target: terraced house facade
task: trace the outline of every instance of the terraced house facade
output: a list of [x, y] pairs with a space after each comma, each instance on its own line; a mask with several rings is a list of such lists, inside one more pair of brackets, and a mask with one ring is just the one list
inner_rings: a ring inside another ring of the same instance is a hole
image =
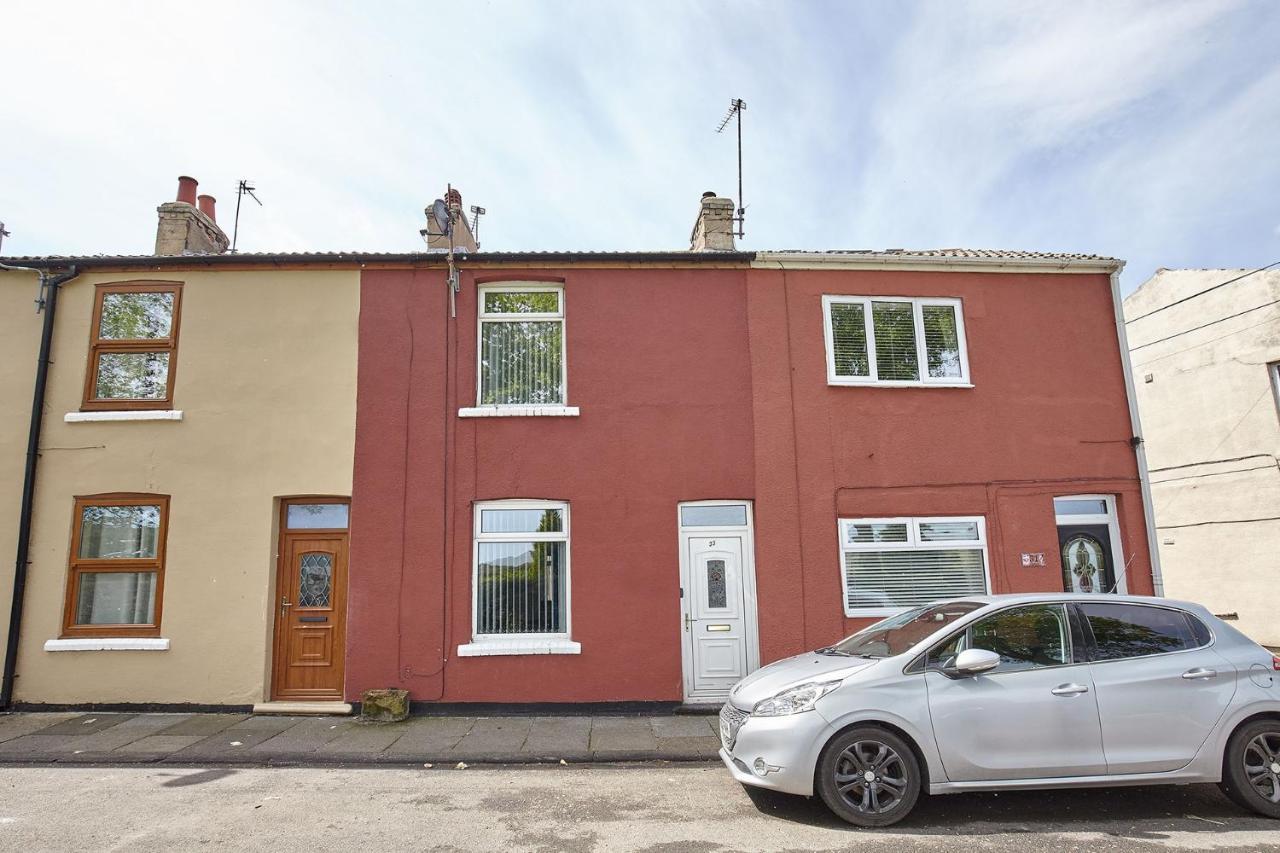
[[[763, 663], [833, 641], [868, 622], [935, 598], [984, 592], [1062, 590], [1160, 592], [1115, 284], [1120, 262], [1091, 256], [1004, 252], [735, 252], [721, 199], [704, 197], [690, 250], [652, 253], [495, 253], [445, 254], [227, 255], [214, 243], [148, 257], [9, 259], [0, 279], [11, 364], [37, 362], [40, 320], [24, 312], [41, 276], [68, 275], [58, 298], [31, 513], [14, 487], [0, 496], [5, 517], [31, 522], [18, 628], [12, 698], [27, 705], [117, 703], [264, 707], [285, 701], [356, 702], [367, 688], [404, 687], [418, 703], [719, 702], [736, 680]], [[6, 482], [20, 483], [27, 422], [19, 414], [0, 425]], [[160, 210], [188, 220], [187, 240], [218, 234], [192, 192]], [[31, 376], [5, 376], [7, 400], [26, 396]]]

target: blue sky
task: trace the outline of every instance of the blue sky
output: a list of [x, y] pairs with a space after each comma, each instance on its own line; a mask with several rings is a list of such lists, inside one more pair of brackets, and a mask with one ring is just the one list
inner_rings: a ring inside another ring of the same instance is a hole
[[746, 249], [979, 247], [1098, 252], [1128, 259], [1124, 285], [1131, 290], [1159, 267], [1255, 267], [1280, 259], [1280, 5], [1274, 2], [874, 3], [646, 2], [301, 3], [11, 3], [0, 9], [5, 42], [0, 69], [0, 218], [11, 232], [4, 254], [150, 252], [157, 204], [172, 197], [178, 174], [193, 174], [219, 201], [219, 220], [230, 227], [237, 178], [253, 179], [266, 206], [242, 211], [241, 250], [415, 250], [424, 207], [450, 182], [487, 211], [480, 234], [484, 249], [683, 249], [703, 189], [735, 194], [734, 139], [712, 133], [732, 96], [745, 99]]

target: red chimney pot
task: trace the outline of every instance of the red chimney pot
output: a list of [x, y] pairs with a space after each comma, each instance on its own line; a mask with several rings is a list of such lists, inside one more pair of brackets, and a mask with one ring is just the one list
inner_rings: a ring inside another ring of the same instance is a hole
[[203, 194], [198, 197], [198, 209], [216, 223], [215, 207], [216, 201], [214, 196]]
[[198, 182], [194, 178], [187, 176], [179, 176], [178, 183], [177, 201], [184, 202], [193, 206], [197, 205], [197, 192]]

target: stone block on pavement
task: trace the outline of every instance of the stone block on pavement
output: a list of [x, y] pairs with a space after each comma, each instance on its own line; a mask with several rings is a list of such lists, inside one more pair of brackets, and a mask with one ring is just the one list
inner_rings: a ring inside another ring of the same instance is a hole
[[399, 689], [371, 689], [363, 692], [361, 704], [361, 718], [366, 721], [375, 722], [397, 722], [405, 720], [409, 713], [409, 694], [407, 690]]

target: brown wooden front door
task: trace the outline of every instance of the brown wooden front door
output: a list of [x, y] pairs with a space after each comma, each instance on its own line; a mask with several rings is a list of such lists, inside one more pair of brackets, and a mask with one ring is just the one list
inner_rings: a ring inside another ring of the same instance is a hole
[[[343, 692], [348, 545], [345, 501], [312, 499], [286, 502], [283, 518], [275, 602], [276, 620], [272, 696], [279, 700], [342, 700]], [[333, 527], [302, 526], [313, 522]]]

